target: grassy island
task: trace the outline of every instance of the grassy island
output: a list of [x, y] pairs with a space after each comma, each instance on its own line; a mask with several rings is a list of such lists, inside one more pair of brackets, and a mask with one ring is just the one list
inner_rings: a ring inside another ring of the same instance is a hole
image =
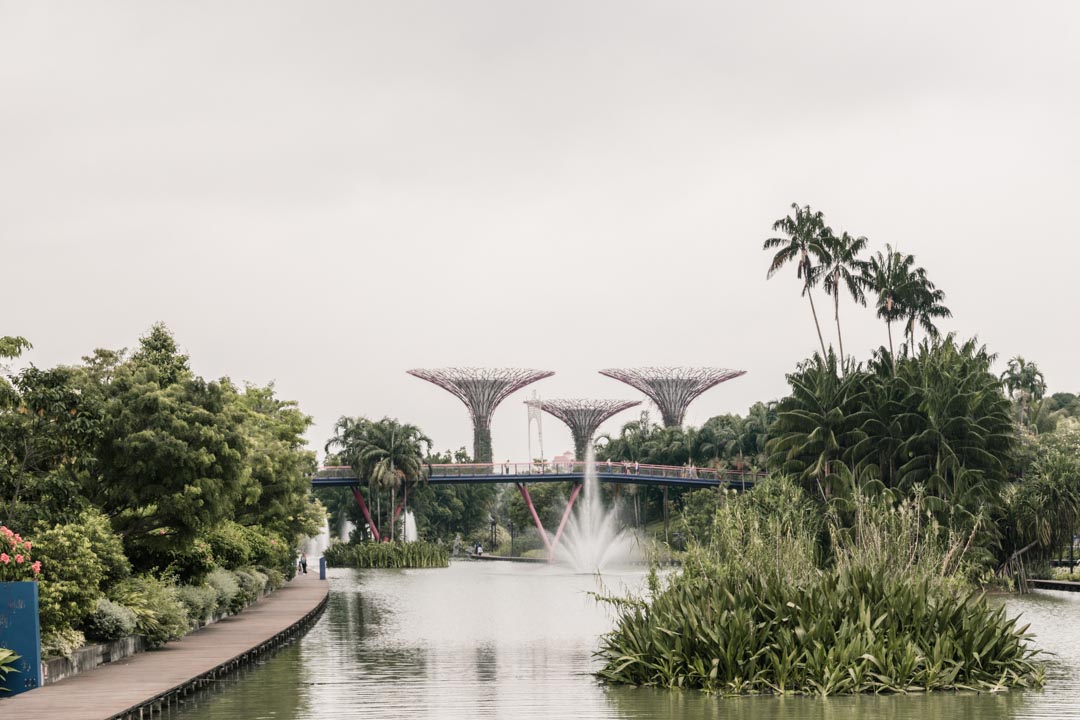
[[651, 598], [607, 598], [619, 608], [616, 629], [603, 638], [598, 654], [605, 662], [598, 676], [610, 683], [697, 689], [724, 694], [840, 694], [950, 690], [988, 691], [1042, 685], [1043, 671], [1027, 641], [1026, 629], [990, 602], [965, 578], [964, 538], [951, 538], [916, 509], [917, 505], [857, 494], [848, 529], [841, 531], [837, 516], [816, 518], [816, 507], [793, 482], [776, 478], [744, 496], [727, 496], [717, 512], [711, 541], [690, 551], [682, 572], [664, 581], [651, 577]]

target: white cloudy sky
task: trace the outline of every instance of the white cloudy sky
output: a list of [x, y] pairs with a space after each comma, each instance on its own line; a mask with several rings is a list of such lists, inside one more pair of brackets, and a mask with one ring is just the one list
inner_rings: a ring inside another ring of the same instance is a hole
[[[0, 2], [0, 334], [25, 334], [36, 346], [26, 359], [41, 366], [75, 362], [94, 347], [130, 347], [155, 320], [168, 323], [202, 375], [271, 382], [317, 419], [309, 439], [319, 446], [339, 414], [393, 415], [421, 425], [442, 448], [472, 443], [465, 410], [452, 396], [403, 372], [415, 366], [494, 365], [541, 367], [558, 373], [534, 387], [545, 396], [638, 397], [634, 391], [596, 374], [598, 367], [705, 363], [747, 369], [749, 374], [707, 393], [691, 408], [690, 423], [784, 394], [784, 374], [816, 345], [808, 309], [792, 276], [766, 282], [762, 241], [793, 201], [821, 208], [833, 226], [911, 251], [945, 292], [955, 316], [944, 328], [979, 337], [1004, 358], [1019, 354], [1038, 362], [1053, 390], [1080, 391], [1077, 206], [1080, 178], [1080, 4], [1067, 0], [1037, 2], [529, 2], [508, 0], [355, 2]], [[524, 391], [495, 413], [495, 455], [526, 456]], [[846, 347], [864, 358], [886, 335], [868, 311], [846, 306]], [[571, 447], [569, 434], [552, 419], [544, 424], [548, 454]]]

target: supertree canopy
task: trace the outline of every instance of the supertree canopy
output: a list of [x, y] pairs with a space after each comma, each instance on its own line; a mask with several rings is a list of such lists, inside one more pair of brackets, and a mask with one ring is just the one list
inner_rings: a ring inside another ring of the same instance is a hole
[[710, 367], [643, 367], [627, 369], [603, 369], [600, 373], [633, 386], [651, 398], [661, 412], [663, 424], [667, 427], [682, 426], [688, 405], [701, 394], [713, 386], [742, 375], [747, 371]]
[[529, 384], [555, 374], [551, 371], [516, 368], [476, 368], [450, 367], [431, 369], [413, 369], [406, 371], [411, 375], [429, 381], [451, 392], [465, 404], [471, 415], [474, 431], [474, 463], [491, 463], [493, 459], [490, 424], [493, 411], [506, 397]]
[[584, 459], [589, 445], [597, 429], [603, 422], [619, 412], [640, 404], [640, 401], [576, 399], [552, 399], [550, 400], [530, 400], [525, 403], [539, 408], [558, 418], [570, 428], [573, 436], [576, 457], [579, 461]]

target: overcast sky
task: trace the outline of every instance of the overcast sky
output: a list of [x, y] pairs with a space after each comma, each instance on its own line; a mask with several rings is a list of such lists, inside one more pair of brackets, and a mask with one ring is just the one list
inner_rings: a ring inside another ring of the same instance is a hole
[[[25, 360], [41, 366], [76, 362], [95, 347], [130, 347], [156, 321], [165, 321], [203, 376], [270, 383], [316, 418], [309, 440], [320, 448], [338, 415], [395, 416], [422, 426], [441, 449], [472, 445], [466, 410], [451, 394], [405, 374], [408, 368], [450, 365], [528, 366], [557, 373], [533, 387], [545, 397], [639, 398], [637, 392], [595, 372], [611, 365], [719, 365], [749, 372], [703, 395], [687, 416], [691, 424], [785, 394], [784, 374], [817, 346], [810, 313], [792, 272], [768, 281], [762, 242], [793, 201], [822, 210], [832, 226], [911, 252], [945, 293], [954, 316], [942, 329], [977, 336], [1004, 359], [1019, 354], [1040, 364], [1051, 390], [1080, 391], [1078, 198], [1080, 193], [1080, 4], [1073, 2], [608, 2], [420, 1], [348, 2], [0, 2], [0, 334], [23, 334], [35, 344]], [[510, 398], [494, 416], [495, 457], [526, 457], [526, 390]], [[870, 311], [842, 305], [846, 348], [864, 360], [887, 336]], [[550, 416], [543, 424], [548, 455], [572, 448], [569, 432]], [[609, 431], [635, 416], [630, 410], [604, 426]], [[822, 321], [832, 317], [819, 293]]]

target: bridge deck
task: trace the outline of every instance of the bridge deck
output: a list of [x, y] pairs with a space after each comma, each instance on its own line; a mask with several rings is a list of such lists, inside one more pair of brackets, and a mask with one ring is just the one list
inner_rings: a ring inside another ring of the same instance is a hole
[[[541, 466], [529, 463], [496, 463], [492, 464], [453, 464], [428, 466], [428, 482], [432, 484], [466, 484], [579, 482], [585, 477], [585, 463], [567, 463]], [[664, 486], [699, 487], [731, 486], [740, 489], [746, 489], [764, 477], [762, 473], [719, 471], [713, 469], [597, 462], [595, 466], [597, 478], [602, 482], [621, 484], [643, 484]], [[311, 481], [314, 487], [355, 486], [361, 484], [351, 467], [335, 467], [321, 468]]]

